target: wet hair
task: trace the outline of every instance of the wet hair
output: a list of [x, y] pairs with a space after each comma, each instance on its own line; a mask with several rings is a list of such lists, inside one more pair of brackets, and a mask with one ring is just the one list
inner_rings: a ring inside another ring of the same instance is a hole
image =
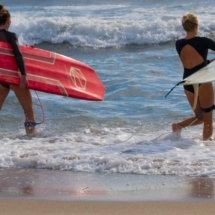
[[182, 17], [182, 25], [185, 31], [189, 32], [194, 30], [196, 26], [197, 24], [198, 26], [198, 19], [196, 15], [192, 13], [189, 13], [185, 15]]
[[10, 14], [8, 10], [3, 6], [5, 5], [0, 4], [0, 25], [4, 25], [6, 22], [9, 17], [10, 19]]

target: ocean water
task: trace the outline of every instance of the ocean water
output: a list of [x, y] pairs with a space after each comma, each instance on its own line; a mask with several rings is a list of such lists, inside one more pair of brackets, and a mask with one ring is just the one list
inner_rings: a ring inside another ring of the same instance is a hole
[[[102, 1], [96, 0], [26, 1], [5, 0], [1, 2], [11, 11], [12, 23], [10, 30], [17, 33], [20, 44], [33, 45], [37, 47], [65, 55], [85, 63], [95, 69], [100, 79], [106, 87], [105, 100], [101, 102], [90, 102], [37, 92], [45, 110], [45, 123], [38, 126], [38, 135], [34, 137], [26, 137], [23, 125], [24, 119], [23, 112], [13, 92], [10, 93], [1, 112], [0, 135], [0, 167], [53, 169], [63, 171], [98, 172], [158, 175], [201, 176], [215, 177], [215, 141], [205, 142], [201, 141], [202, 126], [194, 127], [189, 127], [182, 132], [180, 137], [171, 135], [171, 124], [184, 119], [193, 115], [192, 111], [183, 92], [182, 87], [178, 87], [165, 99], [166, 93], [178, 82], [182, 80], [183, 69], [175, 49], [175, 40], [185, 35], [180, 22], [182, 16], [189, 11], [198, 14], [200, 24], [199, 35], [215, 39], [215, 2], [207, 0], [202, 2], [180, 0], [112, 0]], [[32, 91], [37, 122], [42, 120], [42, 113], [36, 94]], [[209, 52], [209, 58], [215, 57], [214, 52]]]

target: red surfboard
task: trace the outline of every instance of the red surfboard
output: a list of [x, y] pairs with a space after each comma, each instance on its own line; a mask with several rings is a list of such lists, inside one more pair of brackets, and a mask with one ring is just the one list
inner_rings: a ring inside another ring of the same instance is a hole
[[[94, 70], [90, 67], [78, 61], [62, 55], [33, 47], [25, 46], [20, 45], [20, 49], [23, 55], [25, 63], [27, 73], [28, 81], [28, 88], [38, 91], [59, 95], [80, 99], [96, 101], [100, 101], [104, 99], [105, 88]], [[10, 43], [0, 42], [0, 82], [3, 82], [14, 85], [19, 85], [20, 81], [20, 73], [16, 63], [13, 51]]]

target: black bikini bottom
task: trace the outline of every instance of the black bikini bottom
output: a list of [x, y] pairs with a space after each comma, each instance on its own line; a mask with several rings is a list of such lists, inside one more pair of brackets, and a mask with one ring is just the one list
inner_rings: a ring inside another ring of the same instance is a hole
[[[190, 92], [193, 93], [194, 93], [194, 90], [193, 85], [186, 85], [182, 86], [185, 87], [183, 88]], [[201, 85], [200, 83], [199, 86]]]
[[0, 82], [0, 84], [4, 87], [8, 89], [10, 88], [10, 84], [5, 84], [7, 83]]

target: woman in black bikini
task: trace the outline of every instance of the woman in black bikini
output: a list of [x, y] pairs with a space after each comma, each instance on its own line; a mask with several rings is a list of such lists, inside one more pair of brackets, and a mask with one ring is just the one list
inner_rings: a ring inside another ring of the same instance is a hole
[[[198, 30], [198, 20], [195, 14], [189, 13], [182, 17], [182, 25], [187, 34], [185, 38], [176, 41], [176, 49], [178, 53], [184, 68], [184, 72], [183, 79], [194, 73], [200, 69], [204, 67], [214, 59], [208, 61], [207, 59], [208, 49], [215, 51], [215, 42], [209, 38], [197, 36]], [[197, 103], [194, 112], [195, 116], [187, 119], [181, 122], [172, 124], [172, 128], [173, 132], [178, 131], [194, 122], [192, 125], [198, 125], [203, 123], [203, 139], [206, 140], [211, 138], [213, 133], [213, 114], [214, 96], [214, 92], [212, 83], [206, 83], [199, 86]], [[194, 104], [194, 92], [193, 85], [184, 86], [184, 91], [192, 108]], [[196, 120], [197, 117], [201, 115], [203, 109], [211, 109], [211, 110], [204, 114], [200, 119]]]
[[33, 109], [33, 104], [30, 90], [26, 88], [27, 84], [27, 77], [24, 62], [23, 57], [20, 51], [16, 34], [8, 31], [9, 28], [11, 23], [10, 13], [9, 12], [4, 6], [0, 4], [0, 41], [3, 42], [7, 42], [11, 43], [17, 63], [19, 69], [21, 74], [20, 79], [20, 86], [15, 86], [4, 83], [0, 83], [0, 110], [1, 110], [4, 102], [11, 88], [13, 90], [21, 105], [24, 111], [25, 117], [25, 125], [26, 133], [27, 135], [31, 134], [35, 134], [36, 132], [35, 126], [30, 123], [35, 122], [34, 110]]

